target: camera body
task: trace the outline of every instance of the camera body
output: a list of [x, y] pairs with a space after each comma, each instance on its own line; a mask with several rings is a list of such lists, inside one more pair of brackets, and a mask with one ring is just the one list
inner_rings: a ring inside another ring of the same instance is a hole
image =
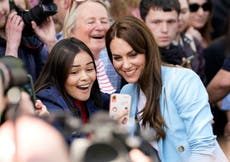
[[117, 162], [127, 162], [131, 161], [129, 157], [129, 151], [134, 148], [138, 148], [146, 155], [150, 156], [155, 162], [160, 162], [159, 157], [156, 150], [150, 145], [148, 141], [144, 140], [141, 136], [137, 135], [138, 136], [131, 136], [129, 132], [125, 126], [121, 124], [117, 121], [112, 119], [107, 112], [97, 112], [91, 117], [89, 122], [85, 125], [81, 126], [80, 131], [87, 134], [89, 138], [77, 138], [72, 142], [70, 152], [72, 161], [83, 162], [106, 162], [110, 161]]
[[34, 34], [34, 32], [31, 25], [31, 21], [35, 21], [37, 25], [41, 25], [47, 18], [48, 17], [53, 15], [57, 13], [57, 7], [55, 3], [53, 3], [53, 0], [41, 0], [40, 3], [31, 9], [29, 10], [23, 10], [21, 9], [13, 3], [11, 3], [11, 9], [15, 9], [17, 12], [22, 18], [25, 25], [25, 27], [22, 34], [30, 36]]
[[91, 117], [89, 123], [81, 127], [80, 130], [83, 133], [87, 134], [91, 138], [77, 138], [72, 142], [71, 147], [71, 157], [72, 161], [85, 162], [105, 162], [109, 161], [120, 162], [125, 162], [130, 161], [127, 155], [129, 150], [129, 147], [126, 142], [126, 139], [128, 139], [128, 132], [124, 128], [119, 125], [117, 121], [112, 120], [107, 113], [99, 112]]
[[[32, 102], [35, 104], [36, 100], [34, 89], [33, 82], [31, 75], [27, 74], [26, 70], [24, 69], [24, 65], [21, 59], [16, 58], [11, 56], [5, 56], [0, 58], [0, 81], [2, 82], [4, 95], [7, 95], [9, 92], [11, 88], [16, 88], [21, 91], [22, 90], [29, 94], [30, 97]], [[14, 95], [13, 95], [12, 97], [13, 101], [16, 96]]]
[[27, 81], [28, 80], [27, 76], [27, 72], [25, 71], [23, 61], [19, 59], [11, 56], [5, 56], [0, 58], [0, 72], [1, 80], [0, 80], [3, 84], [3, 85], [4, 94], [10, 88], [15, 86], [17, 86], [15, 87], [24, 85]]
[[0, 94], [1, 92], [1, 98], [0, 104], [4, 98], [7, 98], [7, 102], [5, 104], [1, 105], [0, 116], [0, 125], [10, 118], [11, 119], [16, 119], [12, 117], [16, 117], [18, 105], [20, 101], [21, 97], [21, 90], [25, 91], [30, 95], [28, 92], [28, 88], [24, 86], [28, 85], [28, 75], [25, 69], [24, 70], [24, 65], [21, 59], [10, 56], [5, 56], [0, 58], [0, 80], [2, 88]]

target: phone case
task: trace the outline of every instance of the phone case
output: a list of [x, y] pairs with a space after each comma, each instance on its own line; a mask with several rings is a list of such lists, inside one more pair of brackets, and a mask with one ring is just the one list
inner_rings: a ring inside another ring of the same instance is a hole
[[130, 111], [131, 105], [131, 96], [127, 94], [118, 94], [114, 93], [116, 94], [112, 94], [110, 98], [110, 109], [109, 113], [112, 118], [116, 115], [119, 114], [120, 114], [125, 110], [129, 110], [127, 115], [124, 116], [120, 119], [119, 120], [120, 123], [125, 124], [128, 122], [129, 118]]

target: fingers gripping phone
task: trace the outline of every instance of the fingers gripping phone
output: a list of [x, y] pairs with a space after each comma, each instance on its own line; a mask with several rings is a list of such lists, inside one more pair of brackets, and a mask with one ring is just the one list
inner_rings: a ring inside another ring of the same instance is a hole
[[[126, 124], [128, 122], [129, 118], [130, 111], [131, 107], [131, 96], [127, 94], [121, 94], [115, 93], [110, 96], [110, 104], [109, 113], [112, 118], [115, 118], [119, 116], [119, 118], [118, 119], [121, 124]], [[124, 115], [122, 114], [128, 110], [128, 113]]]
[[190, 61], [194, 59], [194, 55], [192, 55], [188, 57], [182, 62], [181, 66], [185, 67], [189, 61], [192, 62]]

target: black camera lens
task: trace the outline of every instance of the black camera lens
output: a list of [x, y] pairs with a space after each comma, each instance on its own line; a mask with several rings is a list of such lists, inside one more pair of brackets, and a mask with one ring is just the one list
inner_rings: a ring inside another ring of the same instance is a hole
[[53, 3], [53, 0], [42, 0], [38, 5], [29, 10], [23, 10], [18, 7], [13, 3], [11, 1], [11, 9], [15, 9], [17, 12], [22, 18], [25, 25], [25, 27], [23, 31], [23, 35], [29, 36], [34, 35], [34, 32], [31, 25], [31, 21], [36, 21], [34, 22], [38, 25], [41, 25], [47, 18], [48, 17], [53, 15], [57, 13], [57, 7], [55, 3]]
[[115, 160], [118, 156], [118, 151], [112, 146], [105, 143], [98, 143], [93, 145], [92, 145], [87, 149], [84, 160], [86, 162], [106, 162]]

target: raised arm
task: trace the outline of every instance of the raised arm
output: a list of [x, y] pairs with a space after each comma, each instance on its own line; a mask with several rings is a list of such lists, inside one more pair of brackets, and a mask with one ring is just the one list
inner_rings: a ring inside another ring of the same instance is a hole
[[22, 19], [16, 12], [12, 12], [9, 16], [7, 20], [5, 31], [6, 35], [6, 42], [7, 40], [5, 55], [9, 55], [11, 56], [18, 57], [18, 49], [21, 42], [22, 32], [24, 27], [24, 23]]

